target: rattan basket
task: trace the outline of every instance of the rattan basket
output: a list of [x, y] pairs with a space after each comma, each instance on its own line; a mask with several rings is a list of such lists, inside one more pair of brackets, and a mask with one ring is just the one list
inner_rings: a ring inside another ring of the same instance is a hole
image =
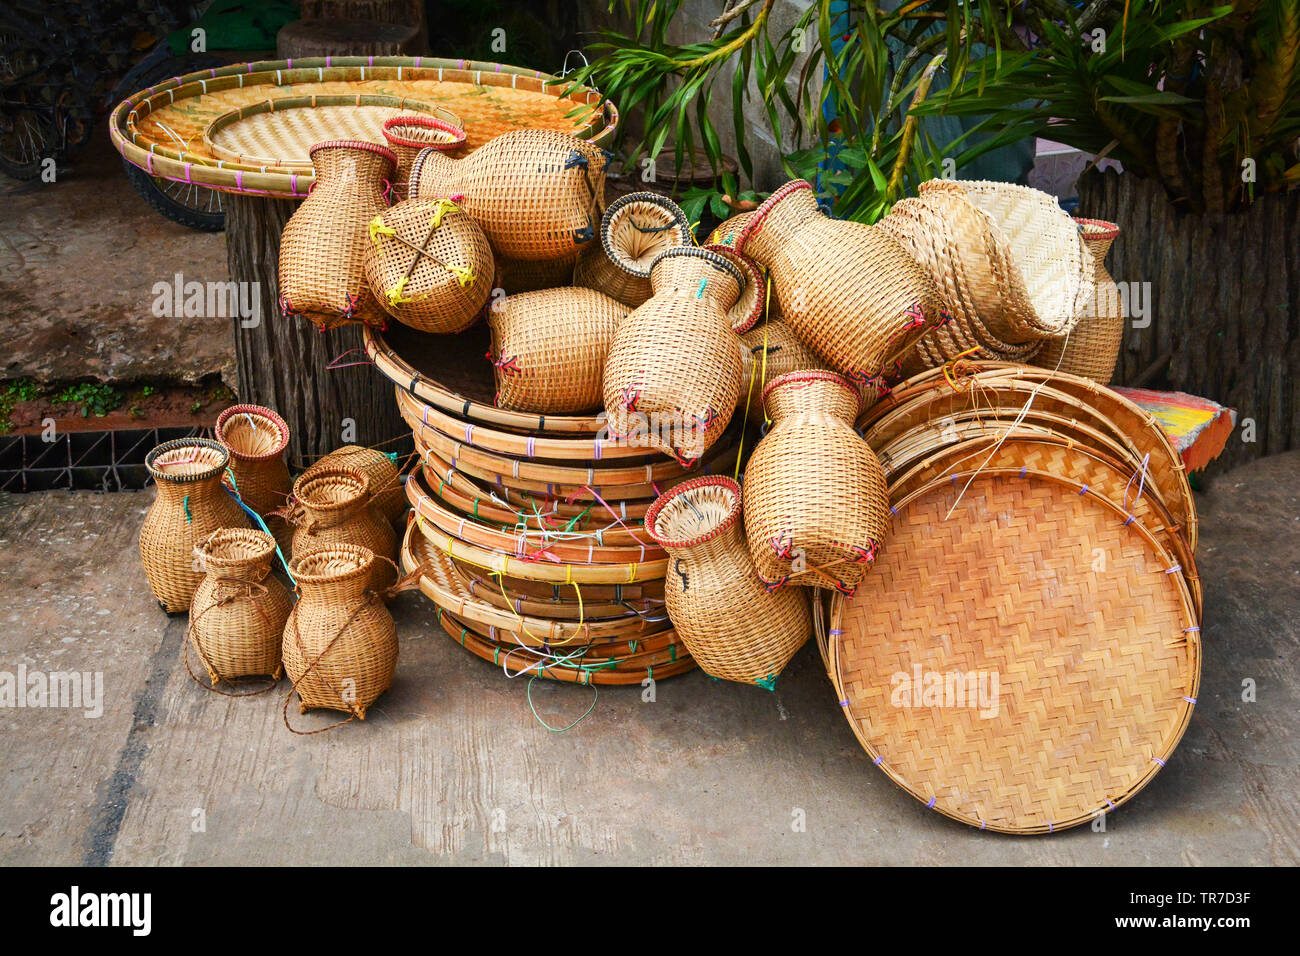
[[884, 474], [873, 452], [853, 430], [851, 423], [859, 408], [860, 396], [848, 381], [829, 371], [797, 371], [771, 380], [762, 396], [774, 424], [752, 454], [745, 471], [744, 504], [746, 535], [758, 575], [770, 589], [797, 583], [850, 593], [866, 573], [881, 544], [888, 525], [888, 499]]
[[728, 311], [728, 318], [733, 330], [738, 334], [746, 333], [762, 318], [768, 297], [766, 276], [761, 268], [749, 257], [737, 253], [730, 244], [706, 244], [703, 248], [719, 255], [736, 266], [745, 280], [736, 302]]
[[363, 720], [369, 707], [391, 684], [399, 651], [395, 625], [378, 594], [371, 589], [377, 557], [363, 546], [338, 543], [294, 556], [290, 570], [302, 594], [287, 621], [283, 637], [284, 668], [298, 694], [301, 713], [316, 708], [339, 710]]
[[411, 193], [421, 199], [463, 197], [462, 208], [482, 226], [497, 253], [512, 259], [574, 261], [587, 244], [594, 240], [604, 206], [604, 182], [608, 158], [605, 152], [585, 141], [551, 130], [518, 130], [501, 135], [463, 159], [453, 159], [431, 149], [418, 155], [409, 178]]
[[1093, 219], [1074, 219], [1093, 262], [1094, 274], [1093, 291], [1076, 326], [1067, 335], [1049, 340], [1034, 360], [1035, 365], [1089, 378], [1103, 385], [1108, 384], [1113, 376], [1123, 337], [1125, 315], [1119, 290], [1104, 266], [1106, 254], [1119, 232], [1117, 224]]
[[767, 418], [763, 408], [762, 395], [768, 382], [790, 372], [802, 370], [826, 370], [825, 363], [797, 337], [788, 324], [781, 320], [771, 320], [740, 335], [742, 367], [742, 386], [748, 406], [747, 419], [754, 424], [761, 424]]
[[345, 445], [318, 459], [313, 467], [355, 469], [366, 473], [372, 506], [396, 528], [404, 528], [408, 509], [400, 471], [395, 457], [373, 448], [351, 445]]
[[229, 453], [219, 442], [203, 439], [177, 439], [157, 446], [146, 455], [145, 466], [157, 489], [157, 495], [145, 515], [139, 534], [140, 553], [151, 591], [167, 614], [187, 611], [203, 576], [194, 556], [195, 546], [221, 527], [250, 528], [249, 520], [233, 497], [221, 484], [229, 462]]
[[892, 530], [872, 572], [852, 599], [837, 597], [830, 625], [828, 665], [843, 711], [874, 764], [926, 806], [971, 826], [1010, 833], [1048, 833], [1079, 825], [1124, 804], [1166, 764], [1185, 728], [1198, 692], [1200, 661], [1199, 629], [1186, 588], [1173, 560], [1144, 527], [1089, 488], [1039, 475], [965, 474], [933, 481], [896, 503]]
[[728, 477], [708, 477], [685, 482], [659, 497], [646, 516], [646, 530], [668, 551], [670, 570], [665, 589], [668, 614], [699, 666], [713, 677], [775, 689], [776, 678], [812, 632], [807, 592], [799, 588], [769, 590], [755, 573], [741, 525], [742, 498], [740, 487]]
[[366, 247], [363, 265], [366, 281], [382, 309], [401, 323], [428, 333], [457, 333], [474, 323], [482, 312], [492, 293], [495, 270], [492, 250], [482, 229], [451, 200], [404, 200], [378, 214], [369, 225], [370, 244]]
[[213, 533], [195, 549], [205, 574], [191, 603], [188, 639], [213, 685], [239, 677], [268, 676], [278, 679], [281, 673], [281, 643], [284, 627], [294, 602], [285, 588], [270, 572], [276, 545], [274, 539], [265, 532], [238, 528], [223, 528]]
[[608, 206], [601, 221], [599, 246], [586, 249], [579, 258], [573, 273], [573, 284], [597, 290], [633, 308], [643, 304], [653, 294], [649, 278], [650, 266], [657, 254], [669, 248], [693, 245], [693, 239], [689, 223], [683, 211], [670, 199], [656, 193], [638, 192], [622, 196]]
[[454, 154], [466, 145], [466, 133], [462, 125], [445, 118], [416, 114], [403, 114], [387, 118], [382, 125], [382, 132], [388, 146], [397, 158], [397, 168], [393, 185], [393, 191], [396, 201], [409, 198], [409, 177], [412, 165], [419, 152], [426, 148]]
[[291, 486], [291, 479], [284, 455], [290, 437], [288, 427], [282, 418], [272, 410], [261, 406], [240, 404], [228, 407], [218, 417], [215, 427], [215, 437], [230, 453], [229, 469], [235, 480], [239, 495], [244, 503], [262, 516], [286, 504]]
[[550, 414], [586, 412], [600, 408], [605, 361], [618, 326], [631, 310], [622, 301], [590, 288], [566, 287], [507, 296], [495, 303], [487, 315], [493, 338], [491, 358], [497, 380], [497, 404], [509, 409]]
[[876, 227], [829, 219], [818, 210], [811, 185], [801, 180], [785, 184], [760, 206], [733, 245], [768, 269], [783, 317], [801, 339], [831, 367], [859, 386], [884, 390], [883, 374], [929, 329], [948, 320], [931, 278], [894, 238]]
[[741, 362], [727, 311], [735, 303], [743, 284], [743, 274], [730, 262], [716, 253], [691, 247], [670, 249], [658, 254], [650, 270], [655, 295], [619, 324], [604, 372], [604, 402], [609, 430], [617, 437], [665, 451], [683, 463], [696, 460], [720, 437], [731, 417], [740, 394]]
[[387, 207], [384, 184], [393, 174], [396, 158], [387, 148], [360, 141], [325, 141], [312, 146], [311, 154], [316, 173], [316, 187], [285, 224], [279, 248], [279, 284], [281, 313], [287, 318], [304, 317], [323, 330], [353, 323], [384, 325], [385, 315], [365, 278], [364, 261], [370, 242], [368, 224]]
[[378, 591], [393, 585], [396, 570], [390, 563], [395, 556], [397, 540], [391, 524], [372, 507], [367, 473], [355, 468], [332, 467], [318, 463], [298, 477], [293, 486], [294, 502], [286, 517], [294, 527], [293, 553], [297, 555], [339, 544], [359, 545], [374, 553], [377, 557], [390, 559], [375, 561], [372, 588]]

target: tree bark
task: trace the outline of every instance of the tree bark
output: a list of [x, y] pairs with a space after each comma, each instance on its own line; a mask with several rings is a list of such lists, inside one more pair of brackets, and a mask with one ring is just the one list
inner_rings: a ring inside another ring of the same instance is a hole
[[281, 231], [297, 206], [296, 201], [232, 195], [226, 197], [226, 231], [228, 267], [232, 281], [252, 283], [259, 310], [257, 324], [247, 329], [238, 317], [233, 321], [239, 400], [271, 407], [285, 419], [290, 429], [289, 461], [292, 468], [306, 468], [317, 458], [344, 444], [377, 445], [409, 432], [396, 410], [391, 384], [367, 364], [329, 370], [330, 363], [365, 362], [360, 326], [350, 326], [322, 333], [305, 320], [283, 318], [278, 307], [278, 259]]
[[303, 58], [347, 55], [356, 56], [412, 56], [421, 54], [425, 47], [421, 42], [418, 26], [390, 24], [364, 20], [300, 20], [288, 23], [277, 33], [277, 55], [283, 58]]
[[[1160, 184], [1125, 173], [1091, 171], [1079, 181], [1079, 215], [1118, 222], [1121, 231], [1109, 254], [1108, 270], [1118, 283], [1150, 282], [1151, 324], [1141, 329], [1129, 317], [1114, 381], [1121, 384], [1135, 383], [1150, 371], [1145, 387], [1170, 388], [1203, 396], [1238, 410], [1238, 429], [1213, 467], [1217, 471], [1249, 459], [1300, 447], [1300, 298], [1300, 190], [1260, 196], [1245, 212], [1201, 216], [1175, 211]], [[1254, 441], [1243, 440], [1250, 437], [1249, 421], [1253, 421]]]

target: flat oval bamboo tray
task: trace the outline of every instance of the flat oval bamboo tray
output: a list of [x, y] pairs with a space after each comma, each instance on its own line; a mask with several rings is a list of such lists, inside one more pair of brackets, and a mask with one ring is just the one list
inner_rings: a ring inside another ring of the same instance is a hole
[[527, 434], [557, 433], [595, 437], [605, 428], [603, 413], [588, 415], [543, 415], [510, 411], [495, 406], [496, 389], [492, 365], [485, 358], [491, 347], [490, 331], [485, 323], [479, 322], [459, 334], [434, 336], [396, 324], [381, 332], [368, 325], [363, 331], [366, 354], [381, 373], [422, 401], [464, 421], [514, 430]]
[[220, 116], [272, 97], [384, 95], [442, 107], [464, 120], [467, 146], [471, 150], [505, 131], [528, 128], [556, 129], [598, 143], [609, 143], [618, 122], [617, 110], [596, 91], [581, 87], [566, 92], [571, 84], [540, 72], [499, 64], [420, 57], [361, 56], [316, 58], [235, 64], [176, 77], [131, 95], [114, 109], [109, 120], [111, 140], [124, 158], [155, 176], [246, 194], [300, 198], [306, 195], [314, 176], [274, 166], [242, 166], [213, 155], [203, 137], [208, 126]]
[[[978, 475], [961, 498], [950, 480], [931, 482], [897, 503], [890, 536], [854, 598], [835, 597], [828, 641], [828, 668], [850, 725], [875, 764], [925, 805], [971, 826], [1010, 833], [1047, 833], [1084, 823], [1132, 798], [1168, 760], [1185, 729], [1200, 686], [1200, 637], [1190, 597], [1173, 560], [1148, 531], [1101, 496], [1051, 477]], [[971, 684], [990, 690], [996, 674], [999, 690], [971, 703]], [[920, 700], [911, 688], [920, 677]]]
[[584, 595], [583, 600], [545, 600], [527, 597], [506, 586], [500, 577], [487, 578], [461, 575], [458, 567], [456, 573], [473, 596], [485, 602], [520, 615], [563, 621], [594, 621], [622, 618], [636, 615], [653, 622], [663, 621], [666, 614], [662, 604], [644, 600], [619, 603], [606, 603], [586, 599], [587, 589], [574, 589], [574, 593]]
[[394, 96], [358, 93], [351, 95], [316, 95], [275, 98], [241, 107], [217, 117], [204, 130], [204, 143], [210, 153], [230, 166], [249, 168], [280, 167], [287, 171], [312, 174], [313, 168], [309, 153], [313, 144], [327, 140], [359, 141], [388, 145], [382, 131], [386, 120], [409, 113], [431, 115], [462, 129], [463, 121], [446, 109]]
[[[506, 576], [493, 575], [490, 579], [485, 578], [483, 569], [455, 563], [458, 573], [468, 582], [478, 582], [477, 587], [502, 582], [509, 594], [535, 598], [560, 600], [575, 597], [577, 592], [572, 585], [551, 584]], [[663, 579], [628, 585], [583, 585], [582, 595], [600, 601], [650, 603], [660, 606], [664, 604]]]

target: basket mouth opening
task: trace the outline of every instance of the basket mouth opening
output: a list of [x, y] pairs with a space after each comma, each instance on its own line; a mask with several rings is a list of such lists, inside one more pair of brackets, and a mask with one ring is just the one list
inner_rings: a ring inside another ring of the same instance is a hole
[[320, 583], [346, 580], [356, 576], [369, 575], [370, 567], [376, 559], [374, 552], [360, 545], [338, 544], [311, 550], [290, 559], [290, 570], [293, 578], [299, 582]]
[[767, 285], [762, 272], [756, 263], [730, 246], [718, 243], [711, 243], [701, 247], [721, 256], [734, 264], [746, 277], [736, 304], [727, 313], [732, 322], [732, 330], [738, 334], [746, 332], [753, 328], [762, 315], [766, 304]]
[[826, 382], [840, 385], [850, 393], [859, 407], [862, 401], [862, 394], [849, 380], [837, 373], [827, 370], [795, 370], [776, 377], [770, 380], [764, 388], [760, 396], [760, 401], [766, 403], [770, 395], [775, 389], [800, 383], [819, 382]]
[[447, 120], [425, 115], [399, 115], [386, 120], [381, 128], [389, 145], [418, 149], [430, 148], [438, 150], [449, 149], [463, 144], [466, 140], [466, 130]]
[[175, 483], [185, 483], [209, 479], [219, 475], [228, 467], [230, 455], [226, 448], [219, 443], [208, 439], [177, 439], [157, 446], [146, 456], [145, 467], [154, 480]]
[[395, 153], [388, 147], [364, 141], [348, 140], [327, 140], [312, 145], [308, 151], [309, 158], [313, 156], [319, 151], [330, 149], [355, 149], [375, 153], [388, 161], [394, 169], [398, 166], [398, 159]]
[[696, 246], [682, 246], [667, 249], [657, 254], [650, 265], [649, 273], [652, 278], [654, 270], [667, 260], [679, 258], [700, 259], [734, 279], [738, 288], [744, 288], [745, 276], [735, 264], [723, 256]]
[[[644, 524], [646, 530], [655, 541], [665, 548], [686, 548], [706, 542], [724, 533], [739, 520], [742, 510], [741, 487], [733, 480], [724, 476], [706, 476], [683, 482], [661, 495], [651, 506], [645, 515]], [[705, 489], [703, 494], [691, 494]]]
[[274, 410], [254, 405], [235, 405], [224, 410], [218, 418], [215, 428], [216, 439], [237, 459], [250, 461], [276, 458], [283, 454], [289, 442], [289, 430], [284, 420]]
[[275, 554], [276, 542], [269, 534], [259, 530], [232, 528], [223, 528], [217, 530], [200, 544], [197, 549], [203, 556], [208, 566], [225, 567], [245, 566], [269, 560]]
[[359, 502], [364, 502], [369, 491], [369, 478], [362, 470], [348, 468], [335, 468], [321, 469], [317, 468], [306, 472], [298, 478], [293, 487], [294, 498], [307, 507], [318, 512], [329, 512], [353, 507]]
[[1074, 221], [1078, 226], [1080, 234], [1085, 242], [1095, 242], [1105, 240], [1113, 240], [1119, 235], [1119, 225], [1113, 222], [1086, 218], [1075, 218]]
[[652, 264], [657, 255], [666, 249], [691, 245], [692, 241], [689, 221], [679, 206], [669, 198], [650, 192], [636, 192], [621, 197], [607, 207], [601, 222], [601, 240], [607, 257], [622, 270], [640, 278], [648, 278]]
[[753, 215], [745, 224], [732, 245], [736, 252], [743, 253], [746, 245], [762, 228], [766, 219], [778, 204], [794, 193], [804, 190], [813, 191], [812, 185], [805, 180], [792, 180], [779, 188], [753, 211]]

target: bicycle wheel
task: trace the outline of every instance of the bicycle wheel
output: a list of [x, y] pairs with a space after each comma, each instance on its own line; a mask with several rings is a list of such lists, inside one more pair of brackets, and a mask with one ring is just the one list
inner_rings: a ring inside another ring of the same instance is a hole
[[0, 92], [0, 171], [18, 180], [32, 180], [40, 174], [43, 161], [47, 158], [58, 160], [62, 142], [62, 133], [55, 109], [49, 104], [33, 100], [29, 91], [21, 87], [11, 87]]

